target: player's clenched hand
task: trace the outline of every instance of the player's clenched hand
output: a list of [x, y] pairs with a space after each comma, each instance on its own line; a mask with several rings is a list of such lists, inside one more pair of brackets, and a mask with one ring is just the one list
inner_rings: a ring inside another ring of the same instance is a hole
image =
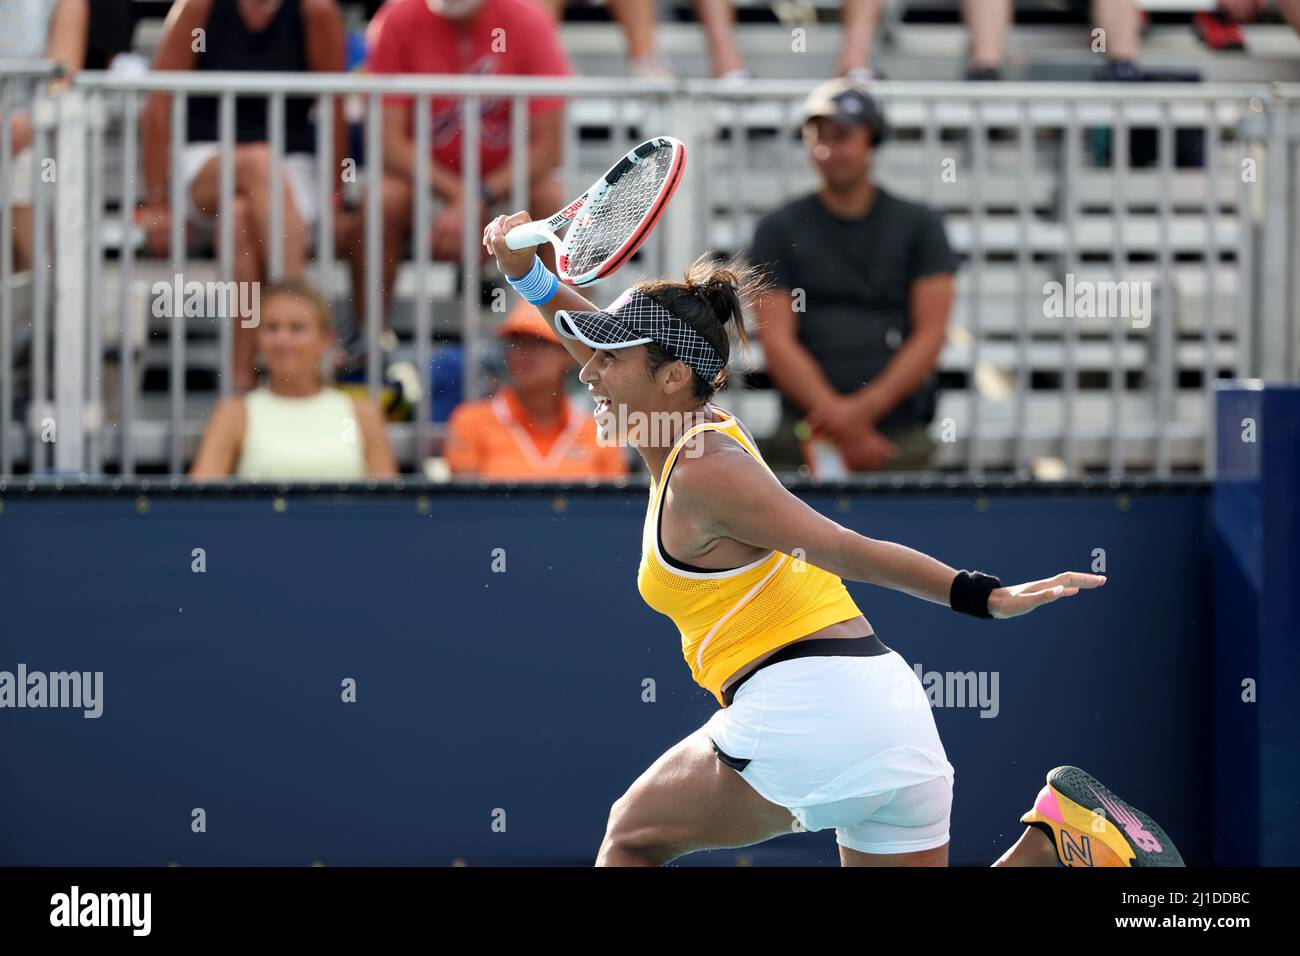
[[1078, 572], [1063, 572], [1052, 578], [996, 589], [990, 593], [987, 607], [993, 618], [1009, 618], [1025, 614], [1043, 605], [1061, 598], [1075, 595], [1082, 589], [1096, 588], [1104, 584], [1106, 580], [1104, 576]]
[[499, 216], [488, 224], [484, 232], [483, 243], [488, 252], [496, 257], [498, 266], [504, 275], [510, 278], [519, 278], [526, 274], [532, 267], [536, 254], [534, 246], [519, 250], [510, 249], [505, 242], [505, 236], [513, 227], [532, 221], [527, 211], [520, 211], [508, 216]]

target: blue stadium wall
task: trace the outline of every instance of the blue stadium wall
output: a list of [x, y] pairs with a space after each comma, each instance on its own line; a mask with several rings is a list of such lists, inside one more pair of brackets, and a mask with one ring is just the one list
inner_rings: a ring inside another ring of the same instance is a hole
[[[89, 720], [76, 710], [0, 709], [0, 863], [122, 865], [589, 864], [598, 848], [610, 805], [659, 754], [703, 723], [717, 705], [690, 681], [673, 624], [643, 605], [635, 587], [645, 488], [480, 490], [431, 487], [394, 492], [161, 491], [140, 486], [53, 493], [13, 488], [0, 495], [0, 670], [104, 672], [103, 715]], [[935, 707], [936, 720], [956, 774], [951, 860], [985, 866], [1011, 844], [1047, 770], [1066, 762], [1084, 767], [1160, 820], [1192, 863], [1212, 862], [1210, 490], [1195, 484], [1040, 489], [851, 487], [798, 491], [813, 507], [863, 534], [905, 542], [957, 566], [992, 570], [1010, 582], [1093, 565], [1095, 549], [1104, 548], [1108, 585], [1019, 620], [986, 623], [864, 584], [849, 588], [884, 641], [924, 671], [996, 673], [998, 714], [983, 718], [980, 707]], [[829, 864], [836, 861], [833, 832], [791, 834], [757, 847], [698, 854], [683, 864]], [[356, 680], [356, 703], [342, 702], [342, 682]], [[195, 807], [205, 811], [206, 833], [191, 828]], [[206, 571], [193, 571], [196, 548], [204, 549]]]

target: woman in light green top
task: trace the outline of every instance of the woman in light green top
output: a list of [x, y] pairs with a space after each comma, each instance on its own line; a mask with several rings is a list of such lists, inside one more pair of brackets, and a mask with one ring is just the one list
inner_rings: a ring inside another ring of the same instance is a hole
[[223, 478], [233, 475], [251, 480], [312, 481], [394, 477], [398, 471], [379, 407], [370, 399], [354, 398], [324, 384], [321, 364], [335, 342], [329, 306], [306, 282], [291, 281], [270, 285], [261, 293], [258, 343], [267, 371], [265, 384], [247, 394], [222, 400], [213, 412], [190, 471], [194, 478]]

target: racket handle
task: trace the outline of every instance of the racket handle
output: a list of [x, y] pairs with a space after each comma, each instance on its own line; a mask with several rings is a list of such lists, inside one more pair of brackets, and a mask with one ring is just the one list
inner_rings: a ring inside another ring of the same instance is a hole
[[521, 224], [511, 229], [505, 236], [506, 245], [511, 249], [518, 250], [536, 246], [548, 241], [552, 241], [556, 239], [545, 220], [541, 220]]

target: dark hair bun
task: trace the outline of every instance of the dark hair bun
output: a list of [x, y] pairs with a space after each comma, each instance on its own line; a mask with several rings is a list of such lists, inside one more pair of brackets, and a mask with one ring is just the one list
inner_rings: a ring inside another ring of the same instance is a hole
[[[688, 267], [682, 283], [662, 279], [639, 282], [636, 288], [695, 329], [717, 352], [725, 363], [729, 363], [733, 336], [747, 358], [747, 339], [744, 321], [744, 305], [767, 290], [765, 275], [737, 255], [722, 261], [707, 252]], [[705, 402], [728, 381], [725, 366], [710, 382], [696, 378], [694, 396]], [[651, 352], [651, 371], [673, 358], [666, 351], [653, 344], [647, 347]]]
[[707, 256], [702, 256], [689, 266], [684, 277], [684, 283], [687, 289], [706, 304], [723, 326], [729, 321], [742, 326], [744, 304], [761, 291], [761, 278], [757, 270], [746, 264], [742, 257], [736, 256], [725, 262], [720, 262]]

